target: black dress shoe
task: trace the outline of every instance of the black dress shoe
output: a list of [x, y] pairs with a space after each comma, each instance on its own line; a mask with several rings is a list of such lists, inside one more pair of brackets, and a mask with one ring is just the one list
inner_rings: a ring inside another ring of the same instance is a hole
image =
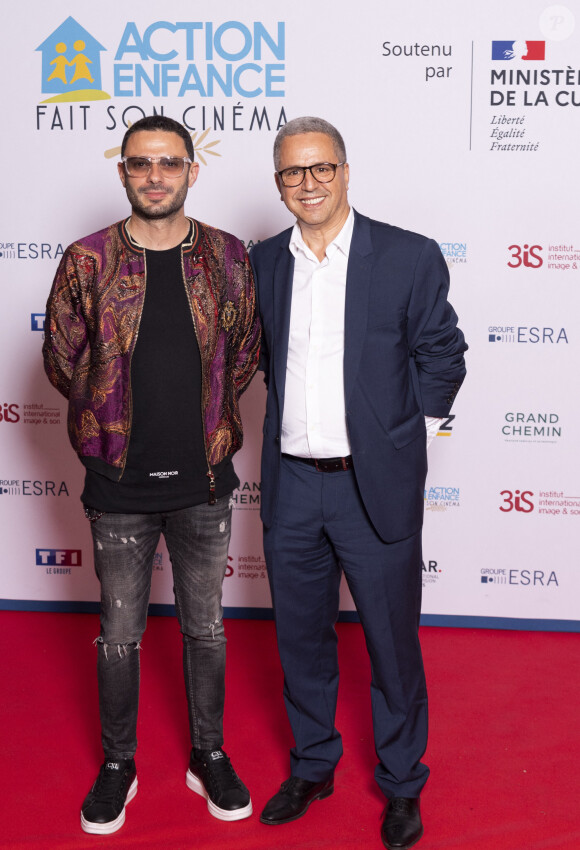
[[423, 828], [420, 814], [419, 799], [396, 797], [389, 800], [386, 810], [381, 830], [381, 836], [384, 846], [389, 850], [406, 850], [416, 844], [423, 835]]
[[333, 776], [323, 782], [313, 782], [292, 775], [288, 780], [282, 783], [280, 791], [269, 800], [260, 817], [261, 822], [268, 825], [276, 825], [286, 823], [297, 819], [304, 815], [311, 803], [315, 800], [321, 800], [331, 795], [334, 789]]

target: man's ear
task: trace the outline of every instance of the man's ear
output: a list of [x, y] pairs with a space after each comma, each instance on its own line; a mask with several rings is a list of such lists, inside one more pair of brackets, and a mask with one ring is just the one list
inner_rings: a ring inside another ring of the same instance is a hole
[[282, 185], [281, 180], [277, 172], [275, 172], [274, 177], [276, 185], [277, 188], [280, 194], [280, 200], [282, 200], [283, 202], [282, 191]]
[[196, 162], [192, 162], [189, 167], [188, 182], [188, 187], [191, 188], [196, 181], [199, 175], [199, 164]]

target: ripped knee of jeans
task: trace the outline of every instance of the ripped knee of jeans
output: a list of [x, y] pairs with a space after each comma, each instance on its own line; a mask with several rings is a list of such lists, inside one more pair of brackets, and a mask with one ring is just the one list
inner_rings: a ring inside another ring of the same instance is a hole
[[119, 658], [126, 658], [131, 650], [141, 650], [141, 641], [135, 641], [123, 644], [124, 643], [113, 644], [107, 643], [102, 636], [98, 636], [93, 642], [94, 645], [101, 646], [105, 655], [105, 659], [109, 660], [109, 654], [111, 651], [115, 652]]
[[223, 625], [223, 619], [220, 617], [209, 624], [209, 628], [213, 639], [215, 640], [215, 633], [216, 627], [224, 626]]
[[225, 642], [225, 637], [223, 621], [223, 617], [220, 616], [213, 620], [204, 624], [196, 624], [191, 628], [184, 626], [182, 629], [183, 638], [186, 640], [200, 643]]

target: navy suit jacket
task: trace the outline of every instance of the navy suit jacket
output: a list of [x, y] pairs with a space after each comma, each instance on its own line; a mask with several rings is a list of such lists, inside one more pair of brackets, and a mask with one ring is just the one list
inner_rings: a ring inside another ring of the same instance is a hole
[[[462, 332], [457, 328], [457, 316], [448, 301], [449, 273], [436, 241], [368, 218], [356, 213], [348, 263], [346, 287], [344, 358], [344, 391], [348, 432], [357, 482], [367, 513], [379, 536], [388, 543], [403, 539], [421, 529], [427, 461], [424, 415], [443, 417], [448, 414], [465, 375], [464, 352], [467, 348]], [[267, 528], [272, 524], [277, 510], [281, 450], [280, 441], [284, 399], [294, 261], [289, 248], [291, 228], [253, 247], [250, 256], [255, 276], [263, 332], [260, 368], [264, 371], [268, 393], [263, 434], [261, 485], [261, 517]]]

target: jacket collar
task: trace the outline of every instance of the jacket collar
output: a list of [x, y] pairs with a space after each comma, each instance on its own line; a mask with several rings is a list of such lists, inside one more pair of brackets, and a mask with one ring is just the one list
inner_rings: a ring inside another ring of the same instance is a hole
[[[189, 232], [182, 244], [182, 251], [184, 255], [193, 253], [201, 246], [201, 228], [198, 222], [191, 218], [187, 217], [190, 224]], [[129, 218], [118, 223], [118, 231], [121, 241], [125, 247], [133, 253], [139, 255], [144, 255], [145, 249], [131, 236], [128, 226]]]

